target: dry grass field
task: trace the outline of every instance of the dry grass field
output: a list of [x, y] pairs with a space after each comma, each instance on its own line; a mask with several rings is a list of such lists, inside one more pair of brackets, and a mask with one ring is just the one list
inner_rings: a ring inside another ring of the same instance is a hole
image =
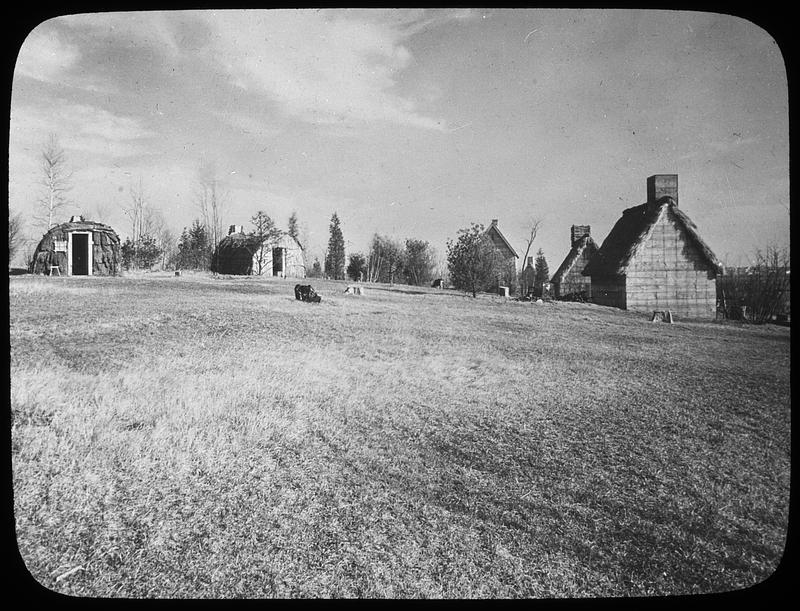
[[345, 295], [343, 282], [311, 281], [324, 300], [312, 305], [294, 300], [292, 280], [150, 274], [117, 278], [9, 277], [13, 493], [19, 553], [33, 577], [49, 590], [75, 596], [132, 597], [578, 597], [712, 593], [745, 588], [768, 579], [781, 561], [787, 532], [790, 470], [790, 335], [789, 328], [693, 322], [650, 323], [646, 316], [592, 305], [556, 303], [538, 305], [423, 288], [368, 285], [364, 296]]

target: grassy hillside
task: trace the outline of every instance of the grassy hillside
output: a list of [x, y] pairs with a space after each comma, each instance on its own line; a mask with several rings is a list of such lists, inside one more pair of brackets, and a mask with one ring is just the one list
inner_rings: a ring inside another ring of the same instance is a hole
[[121, 278], [9, 278], [13, 486], [19, 551], [33, 577], [52, 590], [72, 595], [147, 597], [386, 597], [544, 597], [703, 593], [748, 587], [767, 578], [780, 562], [787, 527], [790, 460], [789, 329], [687, 322], [654, 325], [641, 315], [591, 305], [518, 303], [487, 297], [475, 300], [450, 291], [368, 285], [364, 296], [343, 295], [344, 283], [313, 281], [324, 302], [318, 305], [297, 302], [289, 280], [145, 275]]

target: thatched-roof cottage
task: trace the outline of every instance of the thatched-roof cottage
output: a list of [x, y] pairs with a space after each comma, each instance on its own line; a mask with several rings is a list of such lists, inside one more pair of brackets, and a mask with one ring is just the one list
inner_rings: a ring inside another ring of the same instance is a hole
[[647, 202], [625, 210], [596, 254], [584, 269], [583, 274], [591, 278], [592, 301], [599, 304], [640, 311], [669, 310], [676, 316], [696, 318], [714, 318], [716, 313], [716, 278], [723, 268], [712, 251], [701, 238], [695, 225], [683, 211], [678, 208], [678, 175], [655, 175], [647, 179]]
[[81, 216], [73, 216], [70, 221], [53, 227], [44, 234], [34, 253], [31, 272], [36, 274], [79, 275], [116, 275], [120, 273], [121, 267], [120, 238], [110, 226], [100, 223], [86, 220]]
[[519, 257], [515, 250], [498, 228], [498, 220], [493, 218], [488, 229], [484, 232], [484, 236], [490, 239], [502, 262], [501, 266], [503, 271], [498, 279], [498, 285], [508, 286], [513, 293], [516, 288], [516, 261]]
[[582, 273], [587, 264], [596, 253], [598, 248], [590, 234], [590, 225], [572, 225], [570, 233], [571, 241], [571, 249], [551, 279], [553, 287], [553, 296], [558, 299], [575, 299], [586, 300], [591, 297], [591, 279]]
[[261, 243], [250, 234], [245, 234], [243, 226], [231, 225], [227, 236], [220, 241], [215, 259], [217, 273], [237, 275], [264, 275], [284, 277], [304, 278], [306, 274], [303, 248], [295, 239], [285, 234], [275, 241]]

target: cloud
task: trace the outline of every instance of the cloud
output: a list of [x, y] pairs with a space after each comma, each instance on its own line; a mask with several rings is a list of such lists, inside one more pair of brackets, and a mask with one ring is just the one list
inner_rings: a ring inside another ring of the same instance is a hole
[[265, 94], [286, 113], [309, 122], [332, 124], [357, 121], [386, 121], [433, 130], [445, 130], [444, 123], [421, 112], [412, 96], [399, 92], [398, 75], [414, 61], [403, 41], [409, 34], [410, 23], [388, 19], [386, 13], [372, 17], [370, 13], [340, 12], [330, 13], [303, 11], [227, 12], [201, 13], [214, 33], [211, 37], [212, 55], [239, 87]]
[[15, 72], [40, 81], [55, 83], [62, 82], [65, 76], [80, 59], [80, 53], [77, 47], [67, 42], [56, 32], [42, 24], [30, 33], [21, 46], [16, 63]]
[[272, 135], [276, 135], [280, 131], [273, 125], [260, 117], [240, 112], [227, 111], [212, 111], [212, 115], [245, 133], [251, 133], [259, 136]]
[[86, 32], [97, 40], [109, 39], [115, 41], [124, 41], [124, 44], [138, 47], [142, 46], [162, 51], [169, 57], [174, 58], [180, 53], [180, 46], [177, 41], [177, 32], [182, 23], [181, 11], [139, 11], [135, 12], [117, 12], [70, 15], [57, 19], [78, 32]]
[[61, 145], [66, 149], [116, 158], [147, 153], [141, 141], [155, 136], [155, 133], [147, 129], [137, 120], [127, 117], [119, 116], [91, 105], [66, 103], [62, 101], [45, 107], [29, 105], [18, 105], [13, 109], [11, 125], [11, 151], [38, 151], [51, 132], [61, 136]]

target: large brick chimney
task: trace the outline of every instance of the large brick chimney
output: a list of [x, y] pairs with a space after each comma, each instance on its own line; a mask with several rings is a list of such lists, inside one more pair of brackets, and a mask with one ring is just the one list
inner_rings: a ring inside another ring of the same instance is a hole
[[590, 236], [590, 226], [586, 225], [572, 225], [570, 234], [571, 236], [571, 245], [574, 246], [577, 241], [586, 236]]
[[659, 174], [647, 177], [647, 202], [652, 203], [662, 197], [667, 196], [672, 197], [677, 207], [678, 201], [678, 174]]

